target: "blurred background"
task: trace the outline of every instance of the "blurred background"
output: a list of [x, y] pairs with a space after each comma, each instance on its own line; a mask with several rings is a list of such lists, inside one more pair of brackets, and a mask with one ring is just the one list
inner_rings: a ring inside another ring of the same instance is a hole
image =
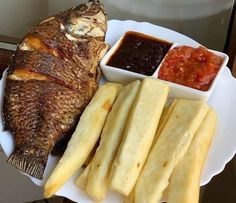
[[[233, 8], [234, 0], [118, 0], [102, 0], [105, 6], [108, 14], [109, 19], [131, 19], [139, 21], [146, 21], [166, 27], [167, 27], [184, 34], [196, 40], [202, 44], [210, 48], [222, 51], [224, 48], [228, 31], [229, 24]], [[57, 12], [76, 5], [82, 2], [81, 0], [32, 0], [9, 0], [7, 1], [0, 1], [0, 40], [7, 41], [16, 42], [21, 38], [28, 28], [39, 22], [48, 15], [52, 15]]]
[[[166, 27], [188, 36], [194, 39], [206, 47], [226, 52], [230, 57], [228, 65], [236, 76], [236, 33], [235, 4], [235, 0], [101, 0], [106, 8], [109, 19], [119, 19], [123, 20], [128, 19], [139, 21], [144, 21]], [[5, 69], [9, 63], [11, 55], [13, 54], [17, 44], [23, 36], [27, 29], [43, 20], [46, 17], [81, 3], [86, 0], [12, 0], [3, 1], [0, 1], [0, 71]], [[17, 171], [7, 164], [5, 155], [0, 148], [0, 189], [1, 193], [0, 198], [0, 202], [18, 203], [36, 200], [43, 198], [42, 189], [36, 186], [25, 176], [23, 176]], [[201, 202], [205, 203], [216, 203], [220, 202], [235, 203], [236, 199], [235, 191], [236, 185], [236, 156], [226, 167], [222, 173], [218, 175], [206, 186], [202, 188], [201, 197]], [[50, 200], [42, 200], [42, 202], [70, 202], [65, 199], [57, 198]]]

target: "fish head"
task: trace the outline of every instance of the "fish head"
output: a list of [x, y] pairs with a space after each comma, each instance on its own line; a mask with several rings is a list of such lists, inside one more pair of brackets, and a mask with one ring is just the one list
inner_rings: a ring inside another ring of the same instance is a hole
[[77, 37], [94, 37], [99, 39], [104, 40], [106, 31], [107, 29], [107, 16], [103, 6], [99, 0], [92, 0], [73, 8], [71, 11], [69, 20], [68, 21], [68, 25], [66, 26], [67, 32], [76, 38]]

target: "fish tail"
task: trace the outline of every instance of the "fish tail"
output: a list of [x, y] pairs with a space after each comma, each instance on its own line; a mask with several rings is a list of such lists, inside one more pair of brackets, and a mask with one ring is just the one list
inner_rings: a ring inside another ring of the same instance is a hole
[[34, 155], [30, 154], [25, 154], [19, 151], [17, 151], [15, 150], [10, 156], [7, 161], [9, 163], [17, 168], [23, 172], [24, 172], [34, 177], [39, 179], [43, 179], [43, 175], [46, 164], [43, 158], [34, 157]]

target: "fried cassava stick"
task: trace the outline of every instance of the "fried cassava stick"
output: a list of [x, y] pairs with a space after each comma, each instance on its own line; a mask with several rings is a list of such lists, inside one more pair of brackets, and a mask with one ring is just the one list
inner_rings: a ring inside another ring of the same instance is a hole
[[141, 86], [133, 105], [127, 122], [127, 126], [125, 131], [124, 136], [116, 157], [113, 163], [110, 178], [111, 181], [110, 186], [111, 189], [120, 193], [127, 196], [132, 190], [142, 169], [144, 163], [147, 157], [152, 144], [161, 114], [168, 95], [169, 89], [168, 85], [158, 80], [150, 78], [145, 78], [142, 82]]
[[200, 180], [201, 176], [201, 172], [205, 162], [212, 138], [214, 134], [216, 125], [216, 114], [213, 109], [210, 109], [204, 119], [199, 128], [195, 134], [193, 139], [182, 161], [178, 163], [177, 167], [176, 167], [171, 176], [167, 191], [167, 203], [199, 203]]
[[107, 116], [111, 108], [113, 103], [118, 95], [123, 85], [113, 83], [109, 83], [100, 87], [91, 101], [84, 111], [76, 128], [76, 130], [72, 136], [71, 140], [69, 142], [65, 152], [56, 167], [51, 174], [48, 179], [44, 187], [44, 196], [49, 197], [53, 195], [64, 183], [80, 169], [89, 155], [94, 146], [98, 140]]
[[165, 125], [171, 114], [172, 113], [177, 101], [176, 98], [170, 105], [165, 107], [163, 110], [163, 112], [161, 116], [159, 124], [157, 130], [153, 143], [155, 143], [157, 140]]
[[90, 169], [91, 164], [89, 163], [84, 170], [76, 180], [75, 183], [77, 186], [85, 190], [87, 184], [88, 178], [88, 176]]
[[111, 111], [108, 116], [101, 136], [100, 144], [90, 165], [90, 169], [88, 173], [86, 188], [86, 192], [96, 201], [101, 201], [105, 196], [108, 189], [109, 183], [109, 176], [112, 164], [114, 160], [123, 135], [130, 110], [137, 93], [140, 85], [140, 81], [136, 81], [131, 83], [124, 87], [118, 97], [113, 106]]
[[168, 184], [169, 179], [171, 174], [178, 163], [183, 157], [189, 146], [194, 135], [194, 134], [200, 125], [207, 112], [209, 108], [204, 102], [200, 101], [185, 100], [179, 99], [176, 103], [174, 108], [159, 137], [153, 147], [150, 153], [140, 176], [135, 187], [134, 201], [138, 203], [155, 203], [161, 200], [162, 194]]

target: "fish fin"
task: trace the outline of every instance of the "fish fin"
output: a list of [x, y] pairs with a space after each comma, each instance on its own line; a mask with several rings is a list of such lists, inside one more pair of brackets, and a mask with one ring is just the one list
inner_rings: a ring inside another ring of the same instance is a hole
[[17, 151], [14, 151], [10, 156], [7, 161], [9, 163], [14, 166], [21, 171], [30, 175], [34, 177], [39, 179], [43, 179], [43, 175], [46, 165], [44, 162], [43, 158], [36, 158], [31, 154], [27, 155]]

